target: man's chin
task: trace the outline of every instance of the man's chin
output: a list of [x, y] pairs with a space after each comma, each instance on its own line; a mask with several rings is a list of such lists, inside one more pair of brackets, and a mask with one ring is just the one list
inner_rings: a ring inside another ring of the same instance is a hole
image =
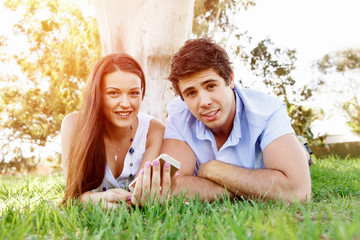
[[212, 121], [214, 122], [209, 122], [205, 123], [203, 122], [209, 129], [214, 130], [212, 129], [217, 129], [222, 127], [222, 125], [217, 122], [219, 121]]

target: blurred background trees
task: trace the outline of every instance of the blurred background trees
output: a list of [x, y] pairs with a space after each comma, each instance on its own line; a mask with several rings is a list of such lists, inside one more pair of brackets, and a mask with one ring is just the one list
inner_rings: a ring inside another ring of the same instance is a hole
[[[96, 20], [90, 16], [84, 16], [80, 6], [72, 1], [62, 1], [58, 0], [42, 1], [37, 0], [23, 1], [8, 0], [3, 5], [15, 12], [22, 13], [20, 20], [13, 27], [14, 34], [24, 39], [24, 50], [19, 46], [20, 51], [6, 56], [2, 61], [7, 65], [15, 64], [19, 72], [0, 76], [2, 81], [7, 83], [0, 90], [1, 101], [0, 116], [2, 141], [0, 170], [4, 170], [10, 167], [15, 167], [18, 171], [28, 170], [39, 161], [39, 157], [31, 154], [24, 155], [24, 147], [28, 146], [29, 151], [33, 152], [50, 141], [59, 134], [62, 119], [68, 113], [78, 109], [80, 101], [81, 88], [90, 71], [91, 67], [101, 54], [99, 33], [97, 29]], [[6, 40], [2, 40], [1, 51], [6, 44]]]
[[[37, 0], [20, 1], [6, 0], [3, 6], [21, 15], [20, 19], [13, 27], [14, 34], [24, 39], [24, 46], [19, 46], [20, 52], [10, 54], [5, 51], [8, 41], [7, 36], [0, 36], [0, 61], [7, 65], [15, 65], [19, 71], [0, 75], [1, 84], [0, 95], [0, 130], [3, 137], [0, 141], [0, 173], [10, 168], [20, 171], [29, 170], [39, 162], [39, 155], [37, 150], [50, 142], [58, 142], [54, 139], [59, 135], [61, 122], [65, 115], [78, 109], [81, 97], [81, 90], [93, 64], [101, 55], [100, 37], [96, 20], [92, 15], [85, 15], [80, 1], [56, 0], [43, 1]], [[236, 16], [255, 6], [255, 1], [249, 0], [195, 0], [192, 37], [209, 36], [215, 39], [227, 50], [233, 62], [233, 67], [244, 66], [256, 75], [263, 83], [265, 90], [280, 97], [287, 104], [288, 112], [292, 119], [292, 124], [297, 134], [304, 135], [310, 142], [316, 138], [309, 128], [317, 113], [306, 107], [303, 103], [312, 97], [312, 93], [316, 90], [318, 84], [299, 86], [292, 75], [296, 61], [296, 50], [282, 49], [268, 38], [254, 44], [252, 39], [236, 20]], [[239, 83], [245, 87], [249, 87], [239, 78]], [[59, 152], [54, 161], [60, 162]]]
[[322, 136], [314, 136], [314, 135], [311, 129], [311, 124], [316, 118], [317, 114], [314, 109], [301, 105], [313, 96], [313, 92], [317, 90], [318, 84], [306, 85], [299, 86], [295, 85], [296, 81], [292, 75], [293, 71], [296, 67], [295, 65], [296, 59], [296, 51], [294, 50], [278, 48], [271, 40], [267, 38], [259, 42], [257, 46], [252, 50], [250, 56], [247, 57], [250, 68], [263, 82], [266, 86], [267, 89], [283, 100], [286, 104], [288, 113], [291, 118], [291, 122], [296, 134], [304, 136], [308, 142], [313, 143], [317, 141], [323, 141]]
[[336, 94], [342, 96], [342, 99], [339, 103], [340, 107], [348, 118], [347, 124], [351, 127], [354, 132], [360, 133], [360, 80], [359, 82], [360, 74], [360, 49], [347, 49], [326, 54], [324, 57], [317, 62], [317, 66], [320, 72], [325, 75], [323, 81], [327, 81], [326, 90]]

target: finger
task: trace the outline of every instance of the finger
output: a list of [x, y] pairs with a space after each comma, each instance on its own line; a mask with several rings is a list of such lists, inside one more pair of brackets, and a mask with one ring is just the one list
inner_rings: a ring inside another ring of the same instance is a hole
[[119, 188], [117, 189], [112, 189], [107, 191], [107, 200], [110, 202], [115, 202], [122, 201], [120, 202], [127, 201], [127, 200], [131, 194], [131, 193], [123, 189]]
[[152, 175], [152, 179], [151, 190], [150, 195], [151, 193], [151, 199], [153, 200], [159, 197], [160, 197], [160, 179], [161, 181], [160, 174], [160, 164], [158, 159], [155, 159], [153, 162]]
[[124, 202], [131, 201], [132, 195], [132, 193], [126, 191], [122, 193], [121, 194], [120, 199], [117, 200], [120, 200], [122, 202]]
[[117, 194], [114, 194], [112, 191], [108, 190], [104, 192], [105, 194], [105, 199], [107, 202], [111, 202], [115, 201], [116, 197], [113, 196]]
[[142, 201], [148, 202], [148, 198], [150, 193], [151, 181], [151, 164], [148, 160], [145, 164], [144, 168], [143, 183], [143, 192], [141, 198]]
[[105, 209], [111, 210], [112, 209], [116, 210], [117, 209], [117, 205], [114, 203], [109, 202], [105, 200], [106, 201], [102, 201], [102, 207]]
[[166, 162], [165, 163], [163, 167], [162, 186], [161, 195], [161, 199], [162, 201], [168, 196], [169, 192], [170, 184], [171, 180], [170, 171], [170, 163]]
[[173, 193], [171, 189], [176, 189], [176, 186], [179, 186], [179, 184], [181, 181], [180, 175], [181, 175], [180, 171], [179, 170], [175, 172], [171, 178], [171, 180], [169, 188], [169, 196], [172, 197], [174, 193]]
[[141, 169], [139, 175], [138, 174], [138, 179], [136, 183], [134, 191], [132, 196], [131, 201], [133, 205], [139, 204], [141, 200], [143, 189], [142, 190], [143, 181], [144, 169]]
[[131, 197], [128, 199], [130, 200], [125, 202], [128, 209], [132, 209], [132, 205], [133, 207], [134, 205], [132, 202], [132, 197]]
[[[128, 188], [130, 192], [134, 192], [135, 187], [138, 179], [139, 177], [140, 176], [136, 176], [134, 180], [130, 183], [129, 182]], [[140, 170], [142, 169], [139, 169], [139, 173], [140, 175]]]

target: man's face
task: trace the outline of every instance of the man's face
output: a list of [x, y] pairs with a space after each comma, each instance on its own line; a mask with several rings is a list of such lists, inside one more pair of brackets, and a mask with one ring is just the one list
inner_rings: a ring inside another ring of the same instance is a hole
[[215, 133], [218, 131], [231, 131], [233, 121], [235, 114], [235, 99], [233, 90], [234, 88], [233, 74], [227, 86], [225, 81], [215, 70], [211, 69], [206, 69], [191, 75], [180, 80], [178, 85], [184, 100], [192, 114]]

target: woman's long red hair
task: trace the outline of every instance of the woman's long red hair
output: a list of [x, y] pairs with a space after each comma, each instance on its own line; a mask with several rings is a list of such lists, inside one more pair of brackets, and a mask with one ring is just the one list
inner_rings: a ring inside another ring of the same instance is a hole
[[141, 80], [142, 97], [144, 97], [146, 87], [145, 84], [145, 77], [142, 69], [138, 62], [129, 55], [122, 53], [114, 53], [103, 57], [96, 63], [89, 78], [85, 89], [84, 96], [81, 108], [79, 112], [79, 117], [75, 132], [70, 145], [70, 151], [68, 161], [68, 173], [66, 181], [65, 200], [77, 198], [83, 193], [96, 188], [102, 183], [105, 173], [106, 160], [104, 138], [103, 140], [105, 119], [102, 109], [102, 101], [101, 86], [103, 78], [106, 74], [114, 72], [119, 70], [133, 73], [137, 75]]

